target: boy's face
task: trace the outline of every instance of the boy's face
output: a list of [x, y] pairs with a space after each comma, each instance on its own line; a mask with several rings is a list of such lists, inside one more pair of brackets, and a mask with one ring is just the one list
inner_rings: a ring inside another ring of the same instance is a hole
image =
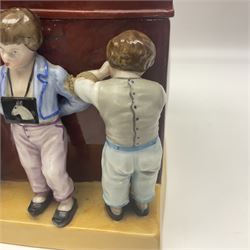
[[1, 57], [4, 63], [8, 68], [13, 69], [21, 69], [27, 65], [32, 62], [35, 55], [35, 52], [29, 49], [23, 44], [15, 44], [5, 45], [1, 43], [0, 44], [0, 51]]

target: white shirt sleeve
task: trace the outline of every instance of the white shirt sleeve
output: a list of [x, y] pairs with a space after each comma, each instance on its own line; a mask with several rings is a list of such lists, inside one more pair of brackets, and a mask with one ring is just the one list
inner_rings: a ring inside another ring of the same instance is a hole
[[84, 101], [88, 103], [90, 103], [97, 107], [98, 103], [98, 92], [99, 86], [98, 82], [94, 82], [88, 79], [86, 79], [82, 77], [75, 80], [74, 86], [74, 90], [77, 96]]

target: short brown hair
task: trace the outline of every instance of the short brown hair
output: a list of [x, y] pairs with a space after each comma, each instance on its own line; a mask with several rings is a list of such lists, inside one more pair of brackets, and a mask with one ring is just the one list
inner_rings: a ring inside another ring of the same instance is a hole
[[128, 71], [143, 72], [153, 65], [154, 63], [156, 52], [155, 46], [151, 39], [143, 33], [135, 30], [128, 30], [121, 33], [115, 37], [110, 40], [106, 48], [107, 59], [112, 67], [122, 70]]
[[43, 39], [41, 29], [40, 21], [38, 17], [33, 13], [29, 10], [25, 8], [10, 8], [0, 13], [0, 42], [7, 45], [10, 44], [19, 44], [23, 43], [28, 49], [35, 51], [39, 48], [41, 44]]

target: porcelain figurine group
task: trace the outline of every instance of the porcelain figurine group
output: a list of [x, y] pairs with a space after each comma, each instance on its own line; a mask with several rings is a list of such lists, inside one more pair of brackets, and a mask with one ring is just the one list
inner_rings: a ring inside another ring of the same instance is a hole
[[154, 63], [156, 51], [155, 46], [148, 36], [136, 30], [128, 30], [116, 36], [109, 41], [106, 50], [107, 60], [100, 69], [82, 72], [75, 77], [68, 74], [66, 70], [59, 66], [52, 64], [36, 52], [43, 40], [39, 18], [28, 9], [20, 8], [12, 8], [2, 12], [0, 18], [0, 47], [1, 57], [4, 65], [0, 66], [0, 93], [1, 99], [0, 112], [10, 124], [11, 130], [21, 163], [26, 173], [34, 195], [28, 207], [28, 211], [31, 216], [37, 216], [45, 210], [53, 199], [58, 202], [58, 206], [52, 218], [52, 223], [58, 227], [64, 227], [71, 221], [77, 210], [77, 200], [73, 197], [74, 185], [72, 180], [66, 171], [67, 141], [67, 135], [60, 117], [85, 110], [92, 104], [97, 108], [105, 124], [106, 138], [101, 160], [103, 197], [107, 213], [114, 220], [122, 220], [124, 212], [124, 207], [130, 202], [137, 216], [146, 216], [149, 212], [149, 203], [153, 199], [156, 181], [161, 164], [162, 148], [158, 133], [160, 115], [166, 102], [166, 93], [159, 83], [141, 78], [142, 74]]

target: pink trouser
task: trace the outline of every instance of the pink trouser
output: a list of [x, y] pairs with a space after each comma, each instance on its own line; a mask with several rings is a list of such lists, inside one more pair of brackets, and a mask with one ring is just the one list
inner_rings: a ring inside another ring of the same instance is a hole
[[11, 128], [15, 143], [21, 163], [27, 175], [32, 189], [34, 193], [39, 194], [44, 193], [51, 189], [53, 192], [54, 198], [58, 201], [64, 200], [70, 196], [74, 189], [73, 181], [68, 175], [66, 171], [67, 138], [67, 135], [64, 127], [60, 121], [47, 125], [27, 125], [11, 124]]

